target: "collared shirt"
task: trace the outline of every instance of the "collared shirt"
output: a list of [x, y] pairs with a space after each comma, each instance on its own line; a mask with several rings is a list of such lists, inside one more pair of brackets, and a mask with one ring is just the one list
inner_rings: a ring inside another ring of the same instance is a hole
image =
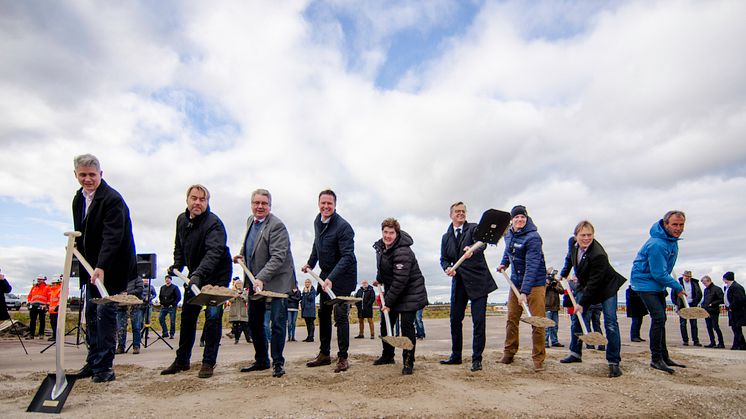
[[575, 266], [579, 265], [583, 257], [587, 250], [587, 248], [583, 248], [578, 245], [577, 261], [577, 265]]
[[728, 294], [730, 287], [729, 285], [725, 285], [724, 288], [724, 302], [726, 307], [729, 308], [730, 304], [729, 305]]
[[84, 189], [83, 188], [82, 193], [85, 199], [85, 204], [83, 216], [84, 219], [87, 214], [90, 206], [93, 200], [96, 191], [94, 190], [95, 191], [89, 193]]
[[684, 288], [687, 294], [687, 301], [690, 303], [694, 302], [693, 301], [693, 284], [691, 280], [688, 283], [686, 280], [682, 280]]

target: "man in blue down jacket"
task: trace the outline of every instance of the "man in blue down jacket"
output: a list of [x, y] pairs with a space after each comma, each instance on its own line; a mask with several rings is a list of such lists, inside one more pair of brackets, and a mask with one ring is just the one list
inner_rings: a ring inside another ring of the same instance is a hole
[[340, 296], [348, 296], [354, 291], [357, 281], [357, 263], [354, 251], [354, 232], [349, 223], [336, 212], [336, 194], [331, 190], [325, 190], [319, 193], [318, 203], [320, 212], [314, 222], [315, 239], [307, 264], [301, 268], [304, 273], [314, 268], [317, 262], [321, 269], [320, 277], [325, 280], [323, 285], [317, 286], [320, 296], [318, 316], [319, 320], [320, 351], [316, 358], [306, 363], [307, 367], [314, 367], [331, 364], [331, 346], [332, 310], [337, 331], [337, 341], [338, 345], [337, 362], [333, 372], [340, 372], [348, 370], [349, 326], [349, 306], [345, 304], [338, 304], [331, 306], [325, 303], [331, 299], [324, 290], [331, 288], [334, 294]]
[[630, 280], [630, 285], [633, 291], [637, 292], [650, 314], [651, 318], [650, 337], [651, 367], [671, 374], [675, 372], [670, 366], [685, 367], [670, 359], [666, 345], [665, 329], [666, 315], [666, 288], [671, 288], [673, 293], [679, 298], [687, 295], [681, 284], [671, 276], [678, 254], [678, 240], [684, 230], [685, 220], [685, 214], [681, 211], [674, 210], [666, 213], [664, 217], [653, 225], [650, 230], [650, 237], [638, 252], [633, 262]]
[[[542, 248], [543, 242], [532, 220], [527, 214], [526, 207], [517, 204], [511, 211], [511, 226], [506, 235], [506, 246], [503, 258], [497, 269], [500, 273], [512, 264], [511, 280], [520, 292], [520, 301], [513, 292], [509, 293], [508, 304], [508, 317], [506, 325], [506, 335], [503, 358], [498, 362], [505, 364], [511, 364], [519, 346], [519, 321], [523, 311], [522, 304], [527, 303], [532, 316], [545, 316], [545, 299], [546, 271], [545, 260]], [[544, 342], [545, 338], [545, 332], [544, 328], [532, 326], [532, 358], [535, 372], [545, 370], [543, 365], [546, 355]]]
[[457, 270], [449, 270], [464, 254], [469, 247], [474, 244], [473, 234], [478, 224], [466, 222], [466, 205], [462, 202], [458, 202], [451, 205], [450, 212], [451, 223], [442, 238], [440, 264], [445, 273], [452, 277], [451, 292], [450, 325], [452, 346], [450, 358], [439, 362], [446, 365], [457, 365], [462, 363], [462, 350], [463, 340], [462, 325], [467, 304], [471, 300], [471, 314], [473, 326], [472, 361], [472, 371], [478, 371], [482, 369], [482, 355], [486, 340], [486, 308], [488, 294], [497, 289], [495, 282], [490, 273], [484, 255], [484, 248], [479, 249], [467, 258]]

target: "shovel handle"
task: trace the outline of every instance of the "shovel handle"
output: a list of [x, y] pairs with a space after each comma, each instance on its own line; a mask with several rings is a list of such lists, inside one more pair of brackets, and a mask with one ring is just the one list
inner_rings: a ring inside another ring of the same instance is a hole
[[[324, 289], [324, 280], [317, 274], [313, 271], [309, 269], [308, 274], [311, 276], [321, 285], [322, 285], [322, 289]], [[331, 299], [335, 299], [337, 298], [334, 292], [330, 289], [326, 290], [325, 291]]]
[[[517, 289], [510, 278], [505, 271], [504, 269], [502, 272], [501, 272], [510, 286], [517, 299], [520, 301], [520, 293], [518, 289]], [[527, 304], [525, 302], [521, 304], [528, 317], [531, 317], [532, 315], [529, 309]]]
[[254, 285], [255, 287], [256, 280], [252, 273], [251, 272], [248, 267], [242, 259], [238, 259], [236, 263], [238, 263], [241, 267], [249, 279], [253, 287]]
[[[88, 273], [92, 276], [94, 272], [94, 269], [82, 255], [77, 248], [73, 247], [73, 253], [78, 259], [81, 265], [85, 268]], [[97, 288], [102, 298], [108, 298], [109, 294], [101, 280], [96, 280], [94, 284]]]
[[577, 310], [578, 305], [576, 301], [572, 291], [566, 279], [562, 279], [561, 282], [562, 286], [567, 290], [567, 293], [573, 305], [574, 310], [574, 314], [576, 315], [581, 326], [582, 331], [584, 335], [589, 334], [581, 314]]
[[[176, 269], [173, 269], [172, 272], [187, 284], [189, 283], [190, 279], [186, 276], [180, 271]], [[196, 285], [192, 284], [190, 288], [194, 295], [196, 296], [200, 294], [200, 290], [199, 289]]]
[[[393, 336], [391, 322], [388, 314], [389, 313], [382, 310], [382, 314], [384, 315], [387, 331], [387, 335], [389, 336]], [[385, 308], [384, 295], [383, 291], [380, 284], [376, 286], [378, 291], [381, 298], [381, 309]]]
[[[690, 306], [686, 297], [686, 296], [681, 295], [683, 296], [678, 297], [683, 301], [684, 307], [685, 308], [690, 308]], [[676, 273], [672, 268], [671, 275], [675, 278], [677, 277]]]
[[449, 273], [457, 269], [467, 258], [467, 254], [472, 253], [485, 245], [485, 243], [481, 241], [477, 241], [469, 248], [467, 252], [462, 255], [455, 264], [451, 266], [446, 269], [446, 273]]

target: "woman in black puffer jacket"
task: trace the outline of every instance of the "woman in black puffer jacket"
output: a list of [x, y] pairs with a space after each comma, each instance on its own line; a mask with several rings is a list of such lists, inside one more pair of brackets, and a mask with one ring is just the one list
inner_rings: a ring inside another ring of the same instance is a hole
[[[416, 312], [428, 304], [425, 282], [414, 253], [411, 249], [413, 241], [410, 235], [400, 229], [399, 221], [392, 218], [386, 218], [382, 223], [382, 238], [373, 245], [377, 255], [377, 279], [374, 285], [383, 284], [385, 288], [383, 293], [384, 311], [388, 311], [392, 324], [400, 318], [402, 335], [408, 338], [416, 345], [414, 322]], [[394, 347], [383, 341], [383, 351], [381, 357], [374, 361], [374, 365], [393, 364], [395, 353]], [[403, 374], [412, 374], [415, 350], [403, 350]], [[381, 336], [387, 336], [385, 320], [381, 315]]]

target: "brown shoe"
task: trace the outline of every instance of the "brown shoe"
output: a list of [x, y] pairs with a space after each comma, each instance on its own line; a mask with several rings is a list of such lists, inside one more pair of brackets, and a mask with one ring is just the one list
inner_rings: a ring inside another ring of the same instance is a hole
[[319, 353], [316, 358], [306, 363], [307, 368], [308, 367], [315, 367], [327, 365], [331, 365], [331, 358], [329, 355], [325, 355], [321, 353]]
[[206, 365], [207, 364], [202, 364], [201, 368], [198, 374], [199, 379], [200, 378], [209, 378], [213, 376], [214, 366]]
[[337, 363], [334, 369], [334, 372], [337, 373], [345, 371], [347, 371], [349, 367], [348, 358], [338, 357]]
[[133, 354], [139, 354], [140, 352], [140, 348], [138, 347], [133, 347]]
[[504, 354], [500, 360], [497, 362], [508, 365], [512, 363], [513, 361], [513, 356], [510, 356], [506, 354]]
[[161, 375], [168, 375], [175, 374], [180, 372], [189, 370], [190, 369], [190, 365], [189, 364], [183, 365], [177, 363], [177, 361], [174, 361], [170, 366], [160, 372]]
[[544, 371], [545, 369], [543, 362], [539, 361], [534, 361], [533, 364], [535, 373], [536, 372]]

